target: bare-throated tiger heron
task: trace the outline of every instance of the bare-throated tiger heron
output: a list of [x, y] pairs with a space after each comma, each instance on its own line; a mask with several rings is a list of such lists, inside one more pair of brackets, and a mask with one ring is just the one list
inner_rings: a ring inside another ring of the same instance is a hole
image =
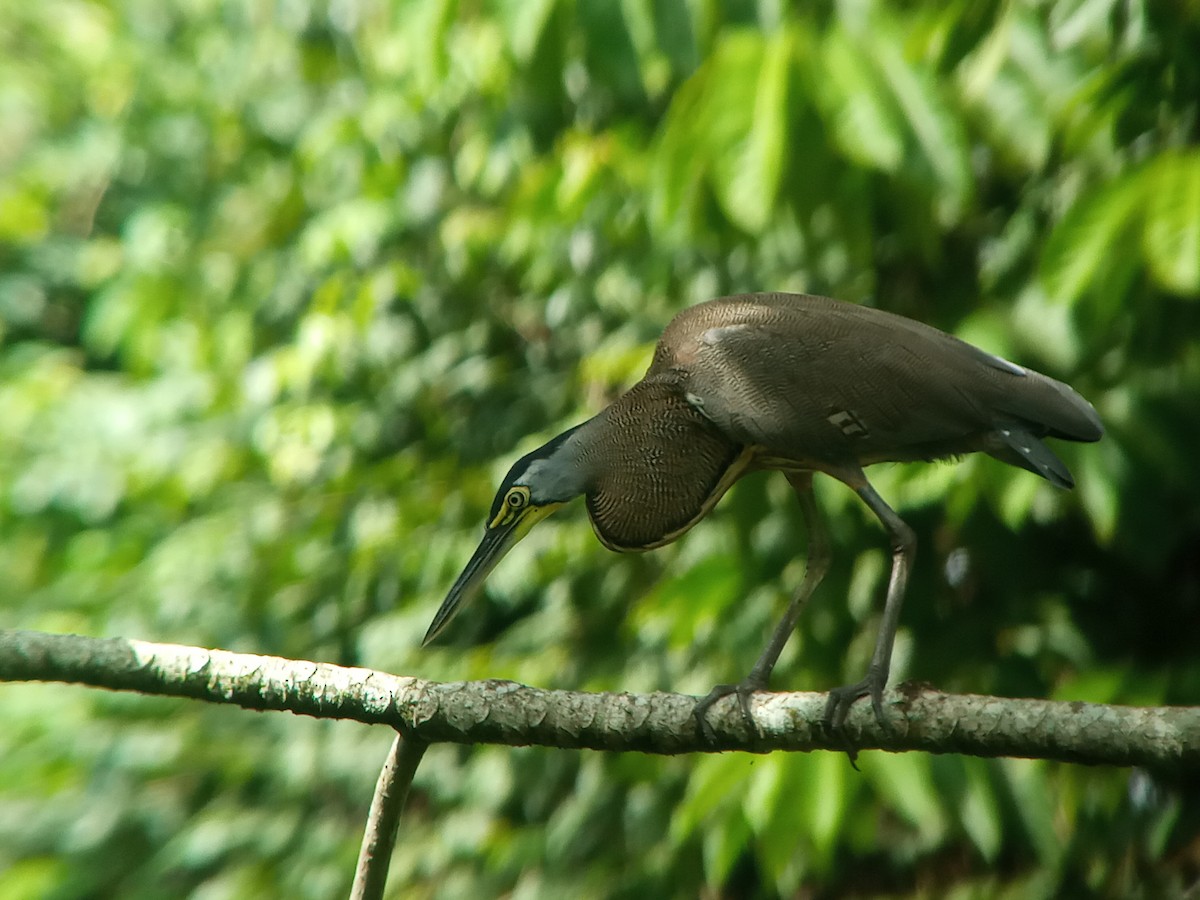
[[854, 490], [881, 521], [891, 538], [892, 566], [877, 643], [864, 679], [831, 691], [825, 712], [825, 727], [838, 730], [854, 700], [869, 695], [877, 720], [887, 729], [882, 703], [905, 587], [915, 550], [915, 534], [870, 485], [863, 468], [876, 463], [939, 459], [979, 451], [1042, 476], [1060, 488], [1074, 485], [1068, 469], [1040, 439], [1098, 441], [1104, 430], [1092, 406], [1067, 385], [988, 353], [936, 329], [898, 315], [817, 296], [762, 292], [716, 299], [682, 311], [665, 328], [645, 377], [593, 418], [561, 434], [516, 462], [499, 487], [479, 546], [438, 611], [424, 641], [429, 643], [478, 590], [493, 567], [537, 522], [564, 503], [583, 495], [596, 536], [611, 550], [640, 552], [673, 542], [705, 516], [735, 481], [752, 470], [782, 470], [797, 494], [810, 537], [806, 575], [750, 674], [739, 685], [719, 685], [695, 707], [698, 726], [709, 735], [705, 712], [719, 698], [736, 693], [747, 718], [749, 693], [763, 689], [805, 603], [828, 568], [829, 547], [811, 490], [812, 473], [826, 473]]

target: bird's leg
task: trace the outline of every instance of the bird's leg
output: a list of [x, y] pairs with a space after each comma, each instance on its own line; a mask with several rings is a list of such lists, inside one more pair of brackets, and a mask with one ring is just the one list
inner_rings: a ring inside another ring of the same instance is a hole
[[794, 631], [804, 606], [828, 570], [831, 556], [828, 536], [812, 492], [812, 472], [785, 473], [799, 500], [808, 537], [808, 555], [804, 578], [795, 592], [783, 617], [776, 627], [768, 643], [748, 675], [739, 684], [718, 684], [695, 705], [694, 712], [700, 731], [711, 744], [716, 738], [706, 718], [708, 710], [719, 700], [732, 694], [737, 695], [743, 718], [751, 728], [756, 727], [748, 704], [752, 693], [766, 688], [772, 671], [784, 647]]
[[830, 692], [824, 715], [825, 728], [831, 733], [841, 732], [851, 705], [861, 697], [870, 696], [875, 718], [883, 729], [889, 732], [893, 729], [883, 713], [882, 695], [888, 679], [892, 652], [907, 581], [916, 548], [916, 537], [911, 528], [893, 511], [864, 478], [855, 488], [858, 494], [877, 516], [889, 532], [892, 549], [892, 567], [880, 629], [871, 661], [866, 677], [857, 683], [837, 688]]

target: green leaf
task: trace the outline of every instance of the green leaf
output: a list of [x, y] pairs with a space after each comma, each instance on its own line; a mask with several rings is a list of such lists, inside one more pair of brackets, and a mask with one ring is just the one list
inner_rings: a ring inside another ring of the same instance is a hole
[[850, 790], [848, 780], [851, 776], [858, 777], [841, 753], [816, 753], [805, 759], [806, 764], [799, 772], [807, 778], [810, 791], [804, 806], [808, 837], [812, 842], [816, 859], [823, 866], [830, 864], [841, 834]]
[[1098, 539], [1105, 544], [1112, 542], [1116, 532], [1120, 511], [1120, 498], [1117, 491], [1117, 485], [1111, 476], [1112, 467], [1104, 464], [1100, 450], [1085, 451], [1081, 456], [1077, 485], [1080, 492], [1080, 498]]
[[[772, 37], [760, 50], [758, 38], [741, 42], [729, 59], [731, 83], [753, 88], [742, 102], [714, 110], [714, 133], [721, 136], [723, 144], [714, 148], [713, 188], [722, 207], [733, 222], [746, 231], [757, 234], [764, 230], [773, 212], [782, 172], [787, 135], [787, 108], [791, 42], [785, 32]], [[748, 109], [752, 113], [747, 127], [738, 121]]]
[[964, 829], [983, 858], [990, 863], [995, 860], [1003, 845], [1003, 834], [1001, 828], [1002, 816], [992, 783], [988, 773], [989, 761], [969, 758], [964, 758], [960, 761], [966, 776], [966, 786], [958, 811]]
[[1054, 796], [1048, 788], [1046, 773], [1047, 767], [1044, 762], [1034, 760], [1002, 759], [997, 762], [1011, 792], [1013, 804], [1019, 818], [1023, 824], [1030, 843], [1045, 866], [1054, 870], [1059, 866], [1064, 848], [1055, 826], [1055, 816], [1064, 817], [1065, 821], [1073, 821], [1073, 810], [1055, 808]]
[[3, 879], [0, 883], [0, 900], [21, 900], [21, 898], [54, 896], [66, 892], [65, 885], [70, 883], [69, 868], [61, 859], [45, 858], [32, 858], [18, 861], [6, 866]]
[[1162, 156], [1147, 173], [1145, 197], [1146, 203], [1143, 237], [1143, 253], [1153, 276], [1168, 289], [1180, 294], [1200, 296], [1200, 152]]
[[750, 233], [762, 233], [772, 216], [781, 181], [788, 134], [788, 84], [793, 41], [784, 31], [766, 40], [756, 32], [741, 30], [728, 34], [717, 47], [712, 58], [680, 90], [672, 104], [657, 153], [652, 181], [658, 189], [654, 212], [666, 221], [696, 208], [700, 185], [706, 177], [723, 211], [735, 225]]
[[545, 30], [547, 22], [556, 5], [557, 0], [505, 0], [498, 5], [498, 16], [503, 26], [510, 47], [514, 56], [523, 63], [528, 63], [532, 58]]
[[1077, 201], [1050, 234], [1041, 258], [1040, 276], [1047, 293], [1060, 300], [1072, 302], [1077, 300], [1111, 268], [1114, 255], [1122, 256], [1129, 262], [1129, 242], [1139, 221], [1139, 214], [1144, 198], [1144, 178], [1142, 172], [1133, 172], [1119, 178]]
[[694, 216], [707, 161], [696, 150], [697, 135], [696, 126], [704, 110], [710, 62], [679, 88], [673, 99], [660, 129], [658, 142], [654, 151], [650, 181], [649, 211], [651, 218], [664, 228], [680, 225], [680, 219], [691, 220]]
[[0, 241], [9, 241], [20, 244], [34, 244], [44, 239], [49, 225], [49, 217], [44, 199], [38, 196], [35, 191], [29, 189], [23, 190], [0, 184]]
[[782, 788], [786, 781], [788, 773], [782, 762], [785, 758], [781, 755], [767, 756], [755, 767], [744, 790], [740, 792], [742, 800], [741, 807], [747, 821], [755, 835], [761, 836], [769, 832], [774, 822], [776, 808], [785, 792]]
[[841, 30], [834, 30], [824, 42], [811, 78], [812, 86], [820, 99], [823, 117], [831, 129], [841, 151], [857, 163], [889, 172], [897, 170], [902, 163], [905, 144], [905, 130], [894, 105], [888, 103], [872, 75], [873, 68], [860, 43], [852, 39]]
[[605, 0], [576, 0], [577, 26], [586, 48], [585, 57], [590, 79], [596, 86], [610, 91], [627, 104], [638, 103], [644, 98], [639, 58], [622, 5]]
[[704, 869], [707, 883], [712, 886], [722, 885], [728, 878], [735, 864], [741, 856], [749, 841], [749, 828], [740, 816], [725, 819], [718, 827], [710, 827], [704, 832], [703, 845]]
[[678, 844], [698, 831], [706, 830], [713, 817], [729, 823], [734, 817], [741, 821], [741, 816], [729, 816], [728, 811], [742, 794], [758, 760], [753, 757], [741, 754], [709, 755], [697, 760], [688, 782], [687, 795], [677, 808], [673, 817], [671, 832], [672, 837]]
[[1016, 67], [1006, 67], [989, 84], [978, 100], [981, 124], [991, 143], [1016, 167], [1025, 171], [1040, 171], [1049, 156], [1053, 140], [1052, 126], [1045, 106], [1043, 93], [1030, 80], [1027, 73]]
[[933, 846], [946, 833], [946, 817], [939, 805], [931, 773], [930, 757], [913, 754], [884, 755], [880, 754], [864, 769], [876, 790], [886, 799], [893, 810], [918, 830], [923, 846]]
[[[447, 48], [449, 42], [446, 37], [454, 23], [458, 5], [457, 0], [427, 0], [422, 5], [408, 11], [407, 19], [411, 28], [409, 36], [412, 41], [413, 56], [417, 70], [427, 89], [432, 90], [434, 86], [445, 78], [449, 62]], [[531, 1], [531, 6], [537, 5]]]
[[886, 86], [903, 114], [924, 162], [939, 190], [935, 205], [942, 223], [947, 224], [959, 220], [973, 191], [965, 134], [961, 123], [934, 81], [929, 70], [912, 65], [902, 52], [901, 37], [897, 26], [877, 21], [873, 29], [871, 54]]

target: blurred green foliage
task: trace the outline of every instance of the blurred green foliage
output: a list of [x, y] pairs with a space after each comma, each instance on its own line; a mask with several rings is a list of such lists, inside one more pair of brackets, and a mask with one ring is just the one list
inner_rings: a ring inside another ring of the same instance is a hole
[[[1101, 445], [1061, 448], [1080, 481], [1072, 495], [987, 459], [876, 470], [876, 485], [918, 531], [921, 548], [893, 673], [954, 690], [1144, 704], [1200, 703], [1200, 472], [1193, 459], [1200, 434], [1200, 17], [1194, 4], [1114, 0], [784, 3], [699, 0], [398, 0], [0, 1], [0, 554], [4, 626], [172, 641], [357, 664], [439, 679], [500, 677], [560, 688], [703, 691], [746, 672], [802, 569], [800, 516], [782, 478], [752, 477], [679, 544], [646, 556], [616, 557], [599, 547], [578, 508], [547, 521], [493, 575], [489, 591], [434, 649], [417, 647], [432, 613], [475, 542], [496, 481], [516, 455], [596, 410], [641, 373], [656, 335], [677, 309], [718, 294], [763, 289], [821, 292], [914, 316], [1068, 381], [1096, 404], [1110, 431]], [[1022, 761], [865, 753], [860, 776], [838, 754], [666, 758], [441, 746], [422, 765], [392, 872], [396, 897], [1167, 896], [1200, 877], [1200, 789], [1177, 778]], [[0, 898], [333, 896], [347, 889], [372, 783], [391, 736], [373, 728], [32, 684], [0, 689]], [[775, 675], [778, 688], [825, 688], [861, 675], [871, 648], [887, 559], [879, 528], [848, 490], [821, 483], [836, 563]]]

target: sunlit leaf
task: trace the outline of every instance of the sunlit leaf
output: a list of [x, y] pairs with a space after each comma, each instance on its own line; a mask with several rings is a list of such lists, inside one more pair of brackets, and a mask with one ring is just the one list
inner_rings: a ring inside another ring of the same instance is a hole
[[808, 801], [801, 806], [806, 824], [806, 835], [813, 845], [817, 861], [825, 866], [831, 861], [844, 825], [844, 819], [850, 809], [848, 801], [853, 792], [847, 782], [856, 775], [840, 753], [819, 753], [811, 756], [802, 770], [808, 790]]
[[783, 757], [769, 757], [754, 767], [745, 790], [741, 791], [741, 806], [747, 822], [756, 834], [761, 835], [769, 831], [772, 826], [776, 807], [784, 795], [783, 787], [786, 783], [788, 774], [786, 766], [782, 764]]
[[944, 832], [947, 824], [930, 777], [930, 761], [928, 757], [911, 754], [878, 754], [872, 760], [869, 768], [864, 769], [876, 789], [894, 811], [917, 830], [923, 843], [935, 843]]
[[1064, 848], [1055, 825], [1056, 815], [1070, 815], [1067, 810], [1055, 810], [1055, 799], [1047, 789], [1047, 764], [1030, 760], [1002, 760], [997, 764], [1005, 779], [1027, 839], [1036, 854], [1049, 866], [1056, 866], [1061, 858]]
[[704, 873], [709, 884], [714, 886], [722, 884], [728, 879], [733, 868], [744, 851], [749, 838], [749, 829], [740, 817], [726, 819], [726, 825], [718, 829], [709, 829], [703, 835], [702, 842], [704, 865]]
[[497, 5], [501, 21], [505, 28], [510, 45], [514, 54], [519, 60], [527, 62], [533, 55], [545, 29], [550, 16], [559, 0], [507, 0]]
[[824, 52], [812, 76], [813, 85], [822, 98], [823, 113], [844, 153], [860, 163], [891, 172], [899, 167], [904, 155], [904, 130], [894, 106], [888, 103], [873, 75], [873, 67], [864, 48], [844, 32], [837, 30], [823, 41]]
[[[784, 32], [762, 44], [748, 38], [730, 46], [728, 55], [711, 77], [744, 91], [746, 96], [738, 98], [730, 96], [724, 104], [710, 112], [709, 126], [716, 141], [714, 147], [713, 188], [730, 218], [747, 232], [758, 233], [764, 228], [773, 213], [788, 140], [787, 127], [788, 84], [792, 43]], [[747, 111], [751, 114], [749, 123], [742, 119]]]
[[1120, 509], [1120, 501], [1115, 484], [1109, 473], [1109, 469], [1102, 464], [1101, 452], [1098, 448], [1083, 455], [1077, 479], [1077, 488], [1080, 493], [1080, 499], [1098, 538], [1106, 543], [1112, 540], [1117, 526]]
[[1193, 152], [1188, 154], [1172, 154], [1160, 158], [1146, 174], [1146, 202], [1143, 247], [1151, 272], [1169, 289], [1184, 295], [1200, 296], [1200, 153]]
[[1075, 301], [1087, 290], [1095, 286], [1099, 277], [1109, 268], [1113, 255], [1128, 259], [1135, 246], [1131, 240], [1137, 233], [1145, 203], [1145, 178], [1141, 171], [1123, 176], [1080, 198], [1053, 230], [1042, 252], [1040, 271], [1043, 284], [1050, 295], [1060, 300]]
[[699, 760], [688, 781], [687, 796], [677, 808], [672, 824], [672, 837], [679, 840], [703, 829], [710, 816], [728, 804], [736, 804], [739, 798], [744, 797], [746, 782], [753, 777], [756, 760], [752, 757], [737, 755], [711, 755]]
[[678, 227], [694, 218], [706, 165], [706, 157], [697, 150], [698, 137], [695, 132], [696, 123], [701, 120], [705, 107], [705, 95], [708, 83], [707, 65], [680, 87], [674, 96], [660, 129], [660, 136], [652, 158], [650, 211], [655, 221], [665, 230]]
[[1001, 818], [998, 802], [988, 771], [989, 761], [965, 758], [962, 762], [966, 776], [966, 786], [958, 811], [964, 829], [983, 858], [989, 862], [995, 859], [1003, 846], [1003, 835], [999, 826]]
[[939, 190], [935, 205], [943, 222], [955, 222], [963, 213], [972, 191], [967, 145], [962, 125], [948, 105], [948, 95], [940, 90], [932, 75], [911, 64], [903, 55], [898, 32], [893, 25], [878, 22], [873, 31], [872, 58], [882, 74], [883, 80], [903, 114], [924, 162]]
[[750, 232], [762, 231], [773, 212], [786, 152], [791, 41], [785, 32], [767, 40], [749, 31], [734, 32], [720, 42], [713, 56], [680, 92], [672, 106], [658, 152], [657, 168], [664, 182], [659, 204], [662, 216], [671, 217], [694, 202], [704, 174], [727, 216], [738, 226]]

